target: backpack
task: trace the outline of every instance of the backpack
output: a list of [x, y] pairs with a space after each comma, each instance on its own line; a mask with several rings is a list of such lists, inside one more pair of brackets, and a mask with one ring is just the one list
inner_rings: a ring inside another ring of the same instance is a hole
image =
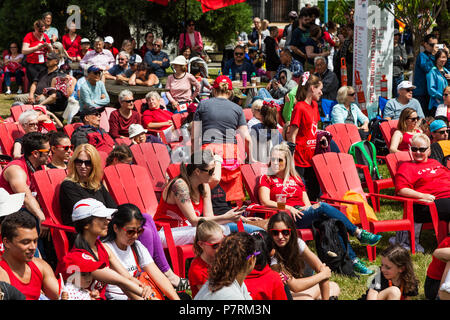
[[380, 126], [381, 123], [387, 121], [386, 119], [382, 119], [382, 118], [377, 117], [369, 121], [369, 135], [367, 139], [367, 141], [369, 141], [373, 143], [376, 149], [377, 154], [385, 156], [385, 155], [389, 154], [389, 150], [384, 139], [384, 137], [381, 131]]
[[317, 254], [320, 260], [324, 263], [334, 272], [353, 277], [358, 277], [353, 270], [353, 264], [348, 255], [348, 234], [343, 222], [333, 218], [323, 217], [322, 218], [313, 222], [312, 227]]
[[[370, 175], [373, 180], [379, 180], [380, 176], [377, 163], [376, 154], [376, 149], [374, 144], [369, 141], [364, 140], [355, 143], [350, 146], [348, 153], [353, 156], [355, 163], [363, 165], [368, 166]], [[358, 168], [358, 175], [363, 182], [365, 179], [364, 174], [362, 170]]]

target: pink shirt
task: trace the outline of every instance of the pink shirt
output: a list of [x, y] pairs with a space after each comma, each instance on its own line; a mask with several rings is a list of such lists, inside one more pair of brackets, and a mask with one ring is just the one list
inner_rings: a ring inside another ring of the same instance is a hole
[[[192, 74], [186, 72], [184, 76], [178, 79], [176, 79], [174, 75], [170, 75], [167, 80], [166, 88], [170, 91], [166, 93], [168, 98], [171, 103], [183, 101], [192, 101], [198, 94], [200, 90], [200, 85], [196, 79]], [[195, 91], [192, 95], [192, 87], [195, 87]]]

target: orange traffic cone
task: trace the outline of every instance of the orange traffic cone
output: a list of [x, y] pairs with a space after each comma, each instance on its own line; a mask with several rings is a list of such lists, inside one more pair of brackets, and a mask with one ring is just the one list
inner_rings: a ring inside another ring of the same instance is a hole
[[388, 98], [388, 94], [387, 83], [386, 75], [382, 75], [382, 77], [380, 81], [381, 85], [380, 87], [381, 92], [381, 96], [386, 99]]
[[365, 95], [362, 88], [362, 82], [360, 78], [360, 74], [359, 71], [355, 71], [355, 90], [357, 94], [358, 103], [362, 112], [367, 116], [367, 111], [365, 103], [366, 103], [365, 96]]
[[347, 86], [347, 71], [346, 62], [345, 58], [341, 58], [341, 86]]

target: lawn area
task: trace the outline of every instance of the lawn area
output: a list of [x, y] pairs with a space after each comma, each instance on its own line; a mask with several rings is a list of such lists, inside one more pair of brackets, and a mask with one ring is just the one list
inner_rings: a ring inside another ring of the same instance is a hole
[[[432, 230], [424, 230], [421, 234], [420, 242], [425, 249], [425, 254], [416, 253], [412, 258], [414, 263], [416, 275], [419, 280], [419, 296], [415, 299], [425, 299], [423, 285], [425, 280], [427, 267], [431, 261], [433, 251], [437, 246], [435, 235]], [[338, 283], [341, 289], [340, 300], [357, 300], [367, 289], [368, 276], [360, 276], [360, 279], [340, 276], [332, 274], [332, 280]], [[380, 220], [388, 219], [401, 218], [402, 214], [401, 206], [395, 202], [381, 199], [381, 212], [378, 216]], [[379, 253], [389, 246], [389, 238], [395, 235], [395, 232], [382, 233], [383, 237], [377, 247], [377, 259], [372, 263], [367, 264], [372, 267], [380, 266], [380, 258]], [[9, 95], [0, 94], [0, 116], [5, 119], [10, 115], [9, 109], [14, 100], [13, 99], [14, 95]], [[367, 251], [365, 247], [360, 246], [357, 239], [351, 236], [350, 241], [356, 253], [363, 261], [367, 262]], [[389, 173], [385, 164], [380, 166], [380, 172], [383, 177], [389, 177]], [[314, 242], [307, 243], [311, 249], [315, 250]], [[393, 190], [391, 189], [383, 192], [393, 195]]]

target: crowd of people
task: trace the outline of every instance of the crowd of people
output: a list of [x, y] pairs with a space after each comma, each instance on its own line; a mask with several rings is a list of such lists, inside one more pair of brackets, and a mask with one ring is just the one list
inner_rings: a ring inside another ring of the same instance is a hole
[[[376, 274], [361, 300], [403, 300], [418, 296], [419, 285], [423, 285], [427, 300], [450, 298], [450, 241], [448, 236], [435, 248], [425, 283], [421, 284], [414, 271], [408, 240], [398, 236], [382, 251], [380, 269], [369, 265], [355, 253], [354, 246], [376, 246], [382, 237], [354, 224], [336, 207], [321, 201], [321, 188], [311, 159], [318, 153], [341, 152], [331, 136], [321, 131], [324, 99], [337, 101], [330, 114], [332, 124], [345, 123], [357, 126], [362, 140], [369, 138], [370, 120], [356, 101], [354, 87], [341, 84], [340, 60], [345, 57], [351, 84], [353, 25], [319, 24], [320, 11], [315, 7], [306, 7], [288, 14], [290, 22], [282, 31], [255, 16], [251, 34], [240, 33], [231, 52], [225, 52], [220, 75], [210, 81], [206, 64], [208, 60], [201, 34], [195, 30], [195, 21], [189, 19], [178, 41], [179, 56], [171, 60], [163, 50], [163, 40], [150, 31], [145, 36], [145, 42], [139, 50], [134, 39], [125, 39], [118, 51], [111, 36], [95, 38], [92, 50], [90, 40], [79, 35], [73, 24], [62, 37], [52, 25], [51, 13], [45, 13], [24, 38], [21, 51], [17, 43], [12, 43], [4, 57], [6, 94], [11, 94], [11, 77], [15, 77], [18, 89], [14, 104], [33, 104], [32, 109], [23, 112], [17, 120], [25, 134], [14, 141], [11, 159], [0, 173], [0, 289], [3, 299], [124, 300], [194, 299], [199, 300], [337, 300], [342, 290], [331, 278], [332, 271], [300, 236], [297, 230], [311, 228], [317, 220], [334, 219], [343, 225], [345, 234], [357, 238], [352, 244], [341, 237], [339, 243], [347, 253], [353, 272], [362, 275]], [[413, 82], [404, 79], [407, 57], [398, 31], [394, 35], [394, 97], [388, 101], [382, 115], [387, 120], [398, 120], [398, 127], [387, 147], [391, 153], [408, 151], [413, 159], [400, 165], [394, 178], [396, 195], [436, 204], [439, 220], [450, 221], [449, 119], [448, 48], [438, 49], [436, 34], [425, 36], [422, 53], [417, 57]], [[180, 173], [164, 185], [155, 212], [143, 212], [133, 203], [117, 203], [103, 181], [104, 168], [121, 163], [135, 165], [131, 146], [144, 143], [165, 144], [173, 163], [180, 163]], [[38, 197], [34, 171], [66, 169], [66, 176], [58, 190], [61, 223], [76, 230], [68, 233], [69, 249], [63, 260], [56, 259], [44, 210]], [[286, 197], [284, 208], [266, 219], [249, 215], [246, 206], [237, 206], [247, 197], [240, 165], [244, 163], [266, 163], [268, 170], [258, 178], [257, 193], [259, 204], [272, 211], [277, 210], [280, 196]], [[170, 225], [176, 245], [192, 245], [195, 255], [184, 278], [174, 272], [165, 254], [168, 243], [157, 225], [164, 222]], [[119, 107], [109, 115], [107, 130], [101, 124], [102, 112], [112, 103], [105, 86], [105, 80], [148, 87], [149, 91], [138, 107], [133, 92], [125, 88], [118, 95]], [[424, 252], [418, 240], [422, 224], [431, 221], [428, 207], [415, 204], [416, 250]], [[250, 77], [261, 76], [268, 85], [252, 93], [252, 89], [237, 89], [234, 83], [246, 74]], [[76, 116], [81, 122], [70, 135], [63, 130]], [[31, 81], [28, 93], [21, 80], [25, 75]], [[193, 56], [203, 61], [197, 65], [189, 64]], [[166, 90], [162, 95], [154, 88], [161, 88], [164, 80]], [[175, 116], [182, 114], [181, 124], [175, 124]]]

